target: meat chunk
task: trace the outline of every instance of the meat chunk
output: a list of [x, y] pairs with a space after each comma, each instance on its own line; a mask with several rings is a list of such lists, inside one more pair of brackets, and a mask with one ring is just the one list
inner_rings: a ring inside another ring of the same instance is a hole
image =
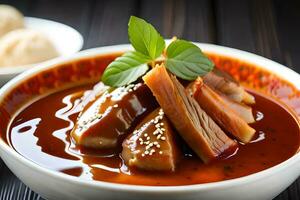
[[127, 166], [145, 170], [153, 170], [174, 171], [176, 163], [179, 157], [179, 151], [174, 137], [174, 133], [169, 122], [165, 116], [162, 109], [156, 109], [143, 120], [132, 133], [124, 140], [123, 145], [122, 157], [125, 162]]
[[162, 108], [171, 122], [185, 141], [205, 163], [210, 162], [229, 150], [236, 147], [236, 142], [229, 138], [222, 130], [212, 119], [211, 117], [206, 114], [195, 100], [195, 99], [191, 97], [179, 82], [175, 76], [169, 75], [166, 69], [163, 65], [161, 65], [154, 68], [143, 77], [146, 84], [151, 90], [159, 104]]
[[250, 141], [255, 134], [255, 130], [248, 125], [236, 112], [229, 107], [227, 105], [222, 98], [205, 84], [203, 82], [200, 76], [194, 83], [193, 91], [193, 95], [196, 100], [199, 104], [212, 118], [216, 122], [225, 130], [230, 133], [234, 136], [239, 140], [245, 143], [251, 142]]
[[81, 91], [75, 94], [73, 98], [77, 99], [74, 102], [74, 108], [72, 109], [73, 113], [79, 113], [83, 110], [85, 106], [92, 102], [98, 97], [102, 95], [110, 89], [110, 87], [105, 85], [101, 82], [100, 82], [95, 85], [94, 86], [91, 90]]
[[252, 108], [249, 106], [243, 103], [240, 103], [236, 102], [221, 94], [220, 95], [220, 96], [223, 100], [225, 104], [238, 114], [246, 123], [254, 123], [255, 121], [252, 111]]
[[251, 104], [255, 103], [255, 99], [252, 95], [245, 91], [243, 87], [239, 85], [239, 83], [231, 76], [225, 72], [222, 71], [217, 68], [214, 68], [214, 70], [203, 77], [204, 83], [208, 85], [210, 87], [222, 93], [234, 101], [239, 102], [243, 102], [247, 104]]
[[79, 115], [76, 123], [71, 133], [71, 135], [76, 144], [88, 147], [100, 149], [104, 149], [116, 147], [122, 135], [126, 134], [131, 126], [136, 124], [141, 117], [157, 108], [157, 103], [148, 87], [144, 84], [139, 83], [139, 84], [122, 87], [116, 89], [111, 92], [106, 91], [105, 93], [86, 105]]

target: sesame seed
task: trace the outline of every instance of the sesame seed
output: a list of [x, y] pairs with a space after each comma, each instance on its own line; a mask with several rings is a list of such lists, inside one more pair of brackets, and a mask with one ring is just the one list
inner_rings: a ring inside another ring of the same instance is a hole
[[146, 133], [145, 132], [144, 137], [147, 137], [149, 135]]
[[159, 154], [163, 154], [163, 152], [161, 151], [159, 151]]
[[161, 140], [166, 140], [166, 137], [163, 136], [162, 138], [161, 136]]
[[158, 144], [155, 146], [158, 148], [160, 148], [160, 145]]
[[145, 139], [150, 140], [150, 137], [149, 136]]
[[147, 155], [150, 153], [147, 149], [144, 153]]
[[158, 130], [155, 130], [153, 133], [153, 135], [157, 135], [159, 133]]
[[142, 154], [142, 157], [146, 156], [144, 155], [146, 154]]

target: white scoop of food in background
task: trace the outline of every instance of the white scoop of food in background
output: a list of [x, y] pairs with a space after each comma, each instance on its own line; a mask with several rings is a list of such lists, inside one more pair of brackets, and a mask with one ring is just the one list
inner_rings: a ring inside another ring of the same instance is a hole
[[0, 37], [4, 36], [7, 33], [14, 30], [19, 29], [24, 27], [24, 19], [22, 13], [13, 7], [8, 5], [1, 5], [0, 3]]
[[58, 56], [59, 55], [52, 42], [48, 39], [46, 35], [36, 30], [26, 29], [18, 29], [20, 30], [15, 30], [8, 33], [0, 39], [0, 67], [25, 65], [36, 63], [48, 60]]

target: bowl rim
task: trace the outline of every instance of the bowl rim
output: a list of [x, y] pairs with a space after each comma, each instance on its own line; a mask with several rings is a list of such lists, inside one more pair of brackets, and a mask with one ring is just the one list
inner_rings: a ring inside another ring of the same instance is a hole
[[[116, 190], [120, 191], [149, 192], [181, 192], [211, 190], [227, 187], [233, 187], [245, 184], [262, 179], [280, 172], [300, 162], [300, 152], [297, 153], [288, 159], [268, 169], [252, 174], [238, 178], [216, 182], [199, 184], [176, 186], [155, 186], [135, 185], [115, 183], [100, 181], [85, 180], [69, 175], [42, 167], [36, 163], [24, 157], [8, 145], [0, 138], [0, 157], [5, 153], [14, 158], [14, 159], [39, 173], [74, 184], [101, 189]], [[193, 43], [199, 46], [205, 52], [223, 56], [227, 56], [236, 59], [251, 63], [261, 68], [271, 72], [294, 85], [298, 89], [300, 89], [300, 75], [292, 70], [278, 63], [258, 55], [248, 52], [218, 45], [203, 43]], [[38, 65], [30, 70], [24, 72], [11, 80], [0, 89], [0, 101], [17, 85], [26, 79], [46, 69], [54, 68], [58, 65], [65, 63], [73, 62], [77, 60], [113, 53], [122, 52], [132, 50], [131, 44], [122, 44], [120, 45], [106, 46], [85, 50], [75, 54], [65, 57], [57, 58]]]
[[[56, 25], [57, 26], [62, 27], [72, 33], [77, 39], [77, 48], [75, 48], [68, 54], [70, 55], [74, 54], [80, 51], [84, 45], [84, 41], [83, 37], [80, 32], [71, 26], [68, 25], [63, 23], [47, 19], [34, 17], [25, 16], [24, 19], [25, 25], [25, 29], [32, 29], [27, 27], [28, 23], [37, 22], [48, 24]], [[0, 68], [0, 76], [5, 75], [16, 75], [21, 73], [35, 66], [44, 64], [44, 63], [48, 61], [42, 61], [42, 62], [35, 63], [23, 65], [13, 66], [5, 66]], [[63, 57], [63, 55], [58, 55], [58, 57]], [[56, 58], [54, 58], [47, 60], [52, 60]]]

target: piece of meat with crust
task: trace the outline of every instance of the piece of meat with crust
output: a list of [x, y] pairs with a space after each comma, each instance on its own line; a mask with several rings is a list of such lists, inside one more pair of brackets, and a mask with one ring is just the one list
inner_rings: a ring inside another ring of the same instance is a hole
[[225, 95], [229, 98], [239, 103], [243, 102], [247, 104], [251, 104], [255, 103], [255, 98], [244, 89], [232, 76], [225, 72], [220, 70], [219, 69], [215, 67], [212, 71], [206, 74], [203, 78], [204, 83], [206, 84], [213, 89], [218, 91]]
[[179, 157], [179, 151], [177, 142], [176, 144], [175, 134], [168, 120], [164, 114], [163, 110], [159, 108], [154, 111], [148, 115], [124, 141], [122, 145], [123, 149], [121, 155], [125, 163], [128, 167], [132, 167], [144, 170], [165, 171], [174, 171]]
[[117, 88], [111, 92], [106, 92], [102, 95], [98, 97], [93, 101], [86, 105], [79, 115], [77, 120], [71, 133], [72, 138], [76, 144], [91, 148], [102, 149], [113, 148], [117, 146], [120, 138], [124, 138], [123, 134], [127, 134], [129, 130], [134, 124], [134, 127], [143, 116], [151, 112], [158, 107], [156, 100], [149, 89], [145, 84], [139, 83], [140, 84], [126, 86]]
[[230, 139], [214, 121], [202, 109], [196, 101], [185, 89], [173, 75], [169, 75], [163, 64], [154, 68], [143, 77], [143, 79], [154, 95], [159, 104], [166, 114], [168, 118], [192, 150], [206, 163], [207, 163], [217, 158], [228, 151], [236, 148], [237, 144], [234, 140]]
[[230, 108], [218, 94], [211, 89], [203, 82], [202, 78], [199, 77], [194, 83], [193, 88], [193, 96], [202, 108], [207, 112], [209, 116], [211, 116], [214, 121], [217, 122], [220, 127], [230, 133], [239, 140], [247, 144], [253, 137], [255, 133], [255, 129], [251, 128], [235, 111]]

